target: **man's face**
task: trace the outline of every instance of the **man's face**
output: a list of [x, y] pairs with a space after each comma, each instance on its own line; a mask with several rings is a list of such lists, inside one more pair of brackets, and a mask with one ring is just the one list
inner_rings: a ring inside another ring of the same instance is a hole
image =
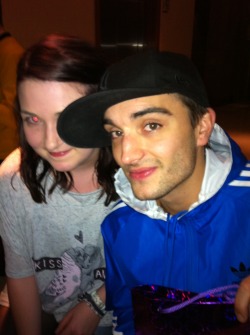
[[203, 176], [204, 166], [200, 169], [197, 165], [199, 147], [198, 140], [200, 129], [199, 125], [194, 129], [191, 125], [187, 107], [173, 94], [163, 94], [147, 97], [139, 98], [122, 102], [111, 107], [105, 112], [105, 129], [112, 135], [112, 143], [113, 153], [116, 161], [120, 165], [131, 184], [134, 193], [136, 197], [142, 200], [151, 199], [167, 199], [174, 195], [173, 199], [187, 197], [192, 187], [199, 182], [199, 188]]

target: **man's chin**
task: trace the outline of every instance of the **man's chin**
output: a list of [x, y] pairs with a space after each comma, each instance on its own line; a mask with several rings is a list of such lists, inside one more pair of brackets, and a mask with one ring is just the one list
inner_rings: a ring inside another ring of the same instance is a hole
[[155, 200], [155, 198], [152, 194], [144, 193], [141, 192], [137, 190], [132, 189], [133, 191], [134, 196], [138, 199], [142, 201], [151, 200]]

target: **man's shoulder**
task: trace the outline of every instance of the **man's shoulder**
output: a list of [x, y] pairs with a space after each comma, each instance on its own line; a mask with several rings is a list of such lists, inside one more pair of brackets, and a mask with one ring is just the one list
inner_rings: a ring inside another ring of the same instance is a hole
[[114, 203], [113, 207], [111, 207], [109, 212], [105, 219], [104, 218], [103, 224], [102, 224], [104, 228], [107, 228], [111, 223], [111, 225], [115, 225], [120, 224], [120, 221], [123, 221], [125, 218], [126, 222], [128, 220], [128, 216], [132, 213], [136, 211], [130, 207], [125, 203], [121, 200], [119, 200]]
[[107, 218], [111, 219], [116, 218], [121, 216], [122, 213], [123, 218], [125, 215], [129, 215], [132, 213], [136, 212], [133, 208], [127, 205], [126, 203], [119, 199], [119, 200], [116, 201], [110, 209], [110, 211], [108, 215], [107, 214]]
[[[128, 231], [138, 229], [138, 227], [141, 227], [150, 222], [156, 221], [144, 213], [142, 213], [131, 207], [124, 202], [119, 200], [114, 206], [104, 220], [102, 224], [102, 232], [105, 233], [110, 234], [114, 233], [115, 235], [119, 231], [124, 231], [124, 230]], [[140, 221], [141, 225], [135, 225]]]
[[247, 161], [242, 167], [239, 172], [228, 184], [229, 187], [234, 189], [235, 192], [243, 191], [244, 192], [250, 192], [250, 161]]

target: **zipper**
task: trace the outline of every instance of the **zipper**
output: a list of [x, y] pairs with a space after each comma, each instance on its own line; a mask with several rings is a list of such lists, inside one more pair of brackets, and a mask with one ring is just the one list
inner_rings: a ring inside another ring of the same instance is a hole
[[171, 217], [171, 215], [167, 214], [166, 224], [165, 237], [166, 244], [165, 248], [166, 252], [165, 273], [163, 277], [163, 282], [162, 284], [163, 286], [170, 282], [170, 279], [173, 261], [174, 252], [175, 232], [177, 221], [176, 217], [174, 216]]
[[185, 273], [186, 273], [185, 283], [184, 283], [186, 288], [191, 291], [197, 291], [199, 292], [201, 288], [200, 285], [200, 281], [196, 279], [199, 273], [199, 261], [198, 263], [199, 255], [199, 250], [197, 238], [196, 233], [192, 225], [192, 222], [188, 221], [183, 224], [183, 228], [185, 236], [185, 244], [186, 248], [185, 252], [186, 262], [186, 269]]

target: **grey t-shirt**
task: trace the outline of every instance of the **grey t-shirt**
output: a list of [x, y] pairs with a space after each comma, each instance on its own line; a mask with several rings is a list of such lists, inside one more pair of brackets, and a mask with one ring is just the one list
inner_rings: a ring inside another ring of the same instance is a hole
[[[36, 279], [44, 311], [54, 314], [57, 321], [61, 320], [65, 313], [77, 304], [77, 297], [80, 292], [85, 291], [91, 292], [103, 285], [105, 276], [104, 272], [105, 268], [102, 237], [100, 231], [100, 224], [109, 211], [112, 204], [107, 208], [104, 204], [104, 197], [98, 200], [100, 190], [85, 194], [78, 194], [70, 192], [64, 193], [58, 188], [47, 199], [47, 203], [39, 204], [33, 201], [27, 188], [22, 181], [19, 175], [18, 170], [21, 155], [17, 149], [0, 167], [0, 234], [4, 242], [6, 257], [6, 272], [8, 277], [15, 278], [22, 278], [34, 275]], [[111, 325], [111, 316], [107, 315], [102, 320], [100, 325]], [[49, 176], [46, 181], [46, 190], [51, 183]]]

